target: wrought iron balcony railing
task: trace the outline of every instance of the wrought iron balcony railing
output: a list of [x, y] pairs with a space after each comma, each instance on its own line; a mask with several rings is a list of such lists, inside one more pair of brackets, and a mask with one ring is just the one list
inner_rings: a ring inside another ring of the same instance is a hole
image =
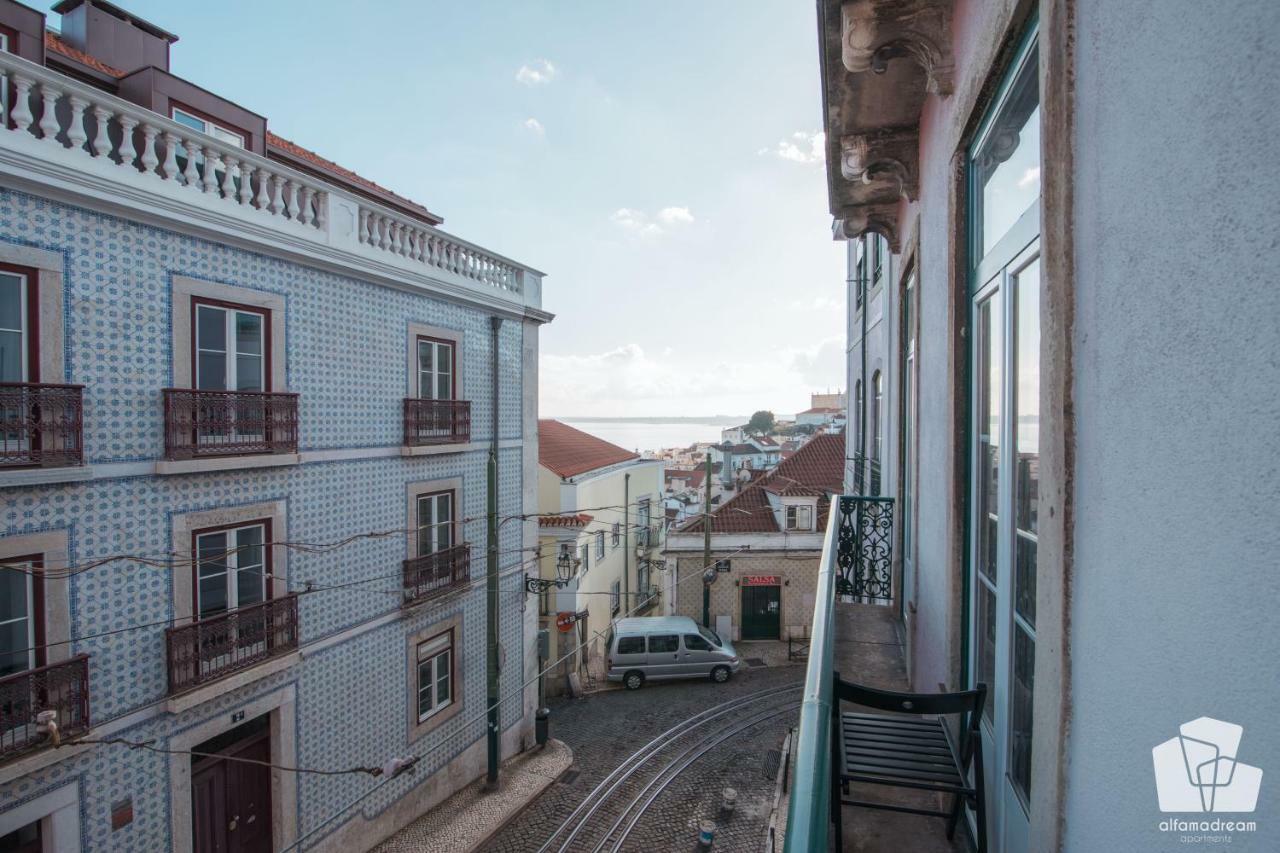
[[298, 446], [298, 395], [294, 393], [170, 389], [163, 389], [166, 458], [172, 460], [239, 455], [296, 453]]
[[661, 526], [657, 524], [649, 524], [640, 527], [637, 531], [637, 547], [643, 549], [657, 548], [660, 544], [661, 538]]
[[871, 602], [891, 601], [894, 595], [892, 571], [894, 499], [889, 498], [854, 496], [842, 496], [834, 499], [838, 526], [837, 559], [839, 574], [836, 587], [837, 594]]
[[443, 400], [434, 400], [415, 398], [404, 398], [404, 445], [409, 447], [470, 442], [471, 412], [471, 401]]
[[466, 583], [469, 578], [470, 543], [463, 543], [436, 552], [403, 561], [403, 606], [410, 607], [443, 594]]
[[296, 649], [299, 641], [298, 595], [293, 593], [257, 604], [200, 619], [185, 625], [168, 628], [166, 634], [169, 695], [175, 695], [249, 668], [263, 661]]
[[12, 674], [0, 679], [0, 761], [39, 748], [48, 742], [48, 736], [39, 729], [38, 716], [43, 711], [53, 711], [60, 735], [64, 738], [86, 733], [90, 726], [89, 703], [88, 656], [82, 654], [68, 660]]
[[83, 385], [35, 383], [0, 383], [0, 467], [54, 467], [83, 465]]

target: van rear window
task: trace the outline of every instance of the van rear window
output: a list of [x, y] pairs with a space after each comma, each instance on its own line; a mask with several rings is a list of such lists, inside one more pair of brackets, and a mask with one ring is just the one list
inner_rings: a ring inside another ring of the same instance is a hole
[[623, 636], [618, 639], [617, 650], [616, 654], [645, 654], [645, 642], [643, 637], [637, 636]]

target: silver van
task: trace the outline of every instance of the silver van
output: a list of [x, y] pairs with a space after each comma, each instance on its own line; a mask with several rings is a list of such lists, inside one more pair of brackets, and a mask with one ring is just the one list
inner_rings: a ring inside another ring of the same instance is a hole
[[692, 618], [680, 616], [623, 618], [615, 622], [607, 646], [607, 680], [622, 683], [629, 690], [639, 689], [646, 680], [658, 680], [706, 677], [717, 683], [725, 683], [741, 666], [740, 658], [731, 643], [723, 640], [713, 631], [698, 625]]

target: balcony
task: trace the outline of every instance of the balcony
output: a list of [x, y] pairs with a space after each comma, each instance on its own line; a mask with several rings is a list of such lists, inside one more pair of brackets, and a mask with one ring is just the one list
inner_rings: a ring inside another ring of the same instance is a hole
[[47, 195], [51, 191], [92, 208], [133, 211], [149, 220], [169, 219], [219, 241], [233, 238], [328, 266], [337, 265], [396, 286], [449, 292], [478, 305], [516, 307], [541, 317], [541, 273], [314, 175], [209, 136], [148, 109], [7, 52], [0, 52], [0, 80], [9, 96], [0, 100], [0, 172], [9, 184]]
[[[836, 672], [865, 686], [894, 691], [908, 691], [902, 632], [896, 608], [890, 606], [894, 593], [891, 575], [892, 499], [845, 496], [838, 498], [830, 515], [818, 578], [801, 717], [796, 734], [794, 775], [788, 798], [784, 851], [826, 850], [832, 821], [832, 720], [835, 710], [834, 685]], [[843, 849], [882, 853], [911, 850], [923, 853], [958, 853], [965, 849], [962, 830], [952, 842], [945, 839], [945, 820], [895, 812], [843, 807]], [[851, 799], [886, 802], [906, 808], [935, 807], [925, 792], [876, 786], [865, 791], [860, 783], [850, 783]]]
[[250, 668], [264, 661], [295, 650], [299, 640], [298, 597], [295, 593], [166, 629], [166, 640], [169, 696], [177, 695]]
[[471, 405], [469, 401], [419, 399], [415, 398], [404, 398], [404, 446], [411, 448], [466, 443], [470, 441]]
[[298, 446], [298, 395], [293, 393], [200, 390], [163, 388], [165, 455], [167, 460], [179, 460], [261, 454], [296, 454]]
[[63, 739], [87, 732], [90, 726], [89, 705], [88, 656], [82, 654], [65, 661], [15, 673], [0, 679], [0, 761], [38, 749], [48, 743], [48, 736], [39, 730], [38, 715], [43, 711], [54, 711], [60, 735]]
[[470, 565], [469, 561], [470, 543], [464, 543], [436, 552], [403, 561], [403, 607], [411, 607], [444, 594], [467, 583], [469, 579]]
[[32, 467], [49, 468], [83, 465], [83, 385], [21, 383], [0, 383], [0, 468]]
[[640, 526], [637, 531], [637, 550], [644, 551], [659, 547], [661, 540], [661, 525], [651, 523]]

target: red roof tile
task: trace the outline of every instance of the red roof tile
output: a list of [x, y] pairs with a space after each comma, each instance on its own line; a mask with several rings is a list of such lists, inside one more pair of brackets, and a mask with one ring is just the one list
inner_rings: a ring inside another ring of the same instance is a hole
[[539, 524], [543, 527], [561, 527], [566, 528], [583, 527], [592, 522], [593, 518], [590, 514], [582, 513], [571, 515], [543, 515], [539, 517]]
[[119, 78], [125, 76], [126, 72], [116, 69], [73, 47], [54, 33], [46, 31], [44, 37], [46, 49], [62, 55], [96, 70], [113, 78]]
[[[830, 494], [840, 494], [843, 488], [845, 441], [844, 434], [816, 436], [773, 470], [743, 488], [741, 492], [710, 514], [713, 533], [766, 533], [781, 532], [770, 504], [768, 493], [791, 496], [817, 496], [818, 517], [816, 530], [822, 530], [825, 526]], [[680, 533], [703, 532], [703, 518], [698, 517], [679, 529]]]
[[641, 457], [637, 454], [552, 419], [539, 419], [539, 463], [556, 475], [567, 478]]

